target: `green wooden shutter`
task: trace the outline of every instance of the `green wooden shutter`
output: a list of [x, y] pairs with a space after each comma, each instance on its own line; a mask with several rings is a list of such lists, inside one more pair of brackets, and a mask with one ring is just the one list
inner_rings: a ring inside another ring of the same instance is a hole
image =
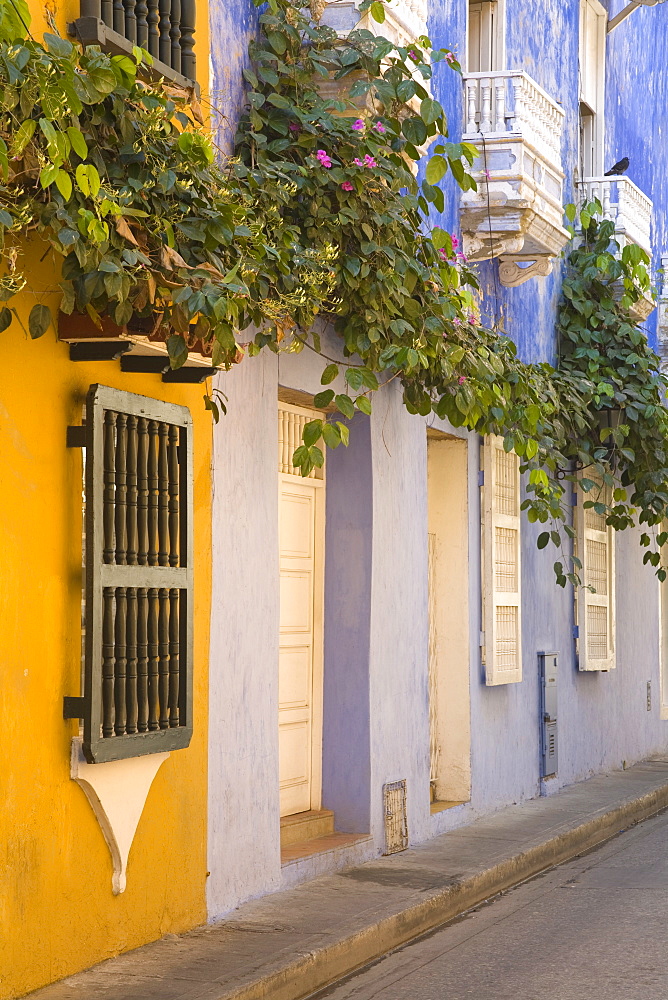
[[192, 734], [193, 550], [192, 421], [188, 408], [94, 384], [87, 394], [85, 428], [86, 555], [85, 676], [83, 707], [85, 756], [89, 762], [98, 762], [187, 747]]

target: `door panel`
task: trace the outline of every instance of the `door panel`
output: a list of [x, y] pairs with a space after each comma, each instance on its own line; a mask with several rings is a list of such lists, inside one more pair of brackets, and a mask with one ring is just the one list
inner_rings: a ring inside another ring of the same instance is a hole
[[[280, 615], [279, 658], [279, 763], [281, 816], [320, 808], [322, 705], [322, 619], [324, 548], [324, 479], [305, 479], [281, 471], [279, 475]], [[302, 416], [301, 408], [290, 407], [295, 419]], [[280, 426], [287, 423], [283, 415]]]

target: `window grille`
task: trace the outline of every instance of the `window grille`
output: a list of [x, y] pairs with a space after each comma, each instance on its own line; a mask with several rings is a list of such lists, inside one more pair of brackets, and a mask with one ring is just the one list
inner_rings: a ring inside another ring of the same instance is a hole
[[485, 439], [482, 493], [483, 599], [483, 658], [488, 686], [522, 681], [521, 581], [520, 488], [519, 457], [514, 453], [505, 451], [502, 437], [492, 435]]
[[611, 496], [610, 487], [599, 482], [589, 493], [578, 492], [574, 516], [576, 532], [576, 552], [582, 563], [581, 575], [582, 583], [577, 592], [578, 660], [580, 670], [609, 670], [615, 667], [615, 629], [614, 530], [606, 524], [606, 516], [582, 505], [587, 502], [609, 503]]
[[80, 699], [66, 699], [66, 715], [84, 718], [84, 754], [91, 763], [186, 747], [192, 735], [192, 429], [189, 409], [95, 384], [88, 392], [82, 444], [86, 447], [85, 577], [86, 581], [84, 696]]
[[[284, 474], [294, 475], [302, 479], [300, 468], [294, 466], [292, 460], [294, 453], [302, 444], [302, 433], [305, 426], [312, 420], [322, 418], [322, 412], [315, 410], [311, 410], [280, 401], [278, 409], [278, 453], [279, 471]], [[324, 467], [316, 467], [304, 478], [324, 480]]]
[[81, 0], [81, 16], [72, 27], [72, 33], [85, 44], [99, 44], [106, 52], [132, 52], [132, 46], [137, 45], [147, 50], [154, 59], [152, 75], [192, 84], [196, 78], [196, 64], [194, 50], [195, 12], [195, 0]]

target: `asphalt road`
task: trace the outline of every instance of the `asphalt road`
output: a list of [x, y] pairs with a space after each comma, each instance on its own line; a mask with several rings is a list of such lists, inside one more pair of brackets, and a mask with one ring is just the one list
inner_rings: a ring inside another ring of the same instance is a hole
[[368, 968], [317, 994], [317, 1000], [465, 1000], [622, 1000], [668, 1000], [668, 813], [664, 813], [618, 836], [607, 844], [509, 891], [416, 942], [390, 954]]

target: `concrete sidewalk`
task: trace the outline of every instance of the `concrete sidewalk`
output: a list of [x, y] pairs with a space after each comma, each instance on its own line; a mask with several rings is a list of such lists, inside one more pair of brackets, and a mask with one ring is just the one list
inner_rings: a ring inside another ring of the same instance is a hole
[[219, 924], [153, 943], [29, 995], [31, 1000], [253, 1000], [298, 1000], [499, 892], [555, 864], [569, 859], [668, 806], [668, 760], [652, 759], [624, 771], [599, 776], [567, 788], [551, 797], [537, 799], [506, 810], [391, 857], [384, 857], [244, 905]]

